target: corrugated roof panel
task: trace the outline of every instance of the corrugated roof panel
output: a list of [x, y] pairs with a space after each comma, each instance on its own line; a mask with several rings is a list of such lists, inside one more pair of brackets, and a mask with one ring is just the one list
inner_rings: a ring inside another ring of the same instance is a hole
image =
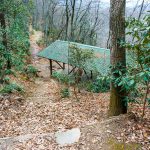
[[68, 64], [68, 59], [69, 53], [68, 55], [69, 45], [71, 44], [75, 44], [78, 48], [85, 49], [90, 49], [94, 51], [96, 56], [93, 61], [88, 63], [87, 66], [88, 69], [91, 70], [98, 69], [96, 70], [103, 74], [106, 74], [109, 68], [110, 62], [110, 50], [108, 49], [101, 48], [93, 46], [82, 44], [74, 42], [64, 41], [58, 40], [56, 41], [42, 51], [40, 51], [37, 55], [37, 56], [45, 58], [54, 60]]

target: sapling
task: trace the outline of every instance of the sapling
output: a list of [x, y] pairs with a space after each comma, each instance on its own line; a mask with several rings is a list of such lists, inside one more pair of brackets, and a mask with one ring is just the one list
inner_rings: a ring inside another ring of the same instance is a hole
[[88, 69], [87, 68], [88, 63], [91, 61], [92, 64], [92, 62], [95, 57], [94, 52], [93, 50], [85, 49], [77, 47], [77, 45], [76, 44], [72, 44], [70, 45], [69, 46], [69, 64], [76, 67], [77, 68], [74, 72], [73, 74], [75, 78], [74, 87], [74, 92], [77, 99], [78, 99], [77, 96], [76, 87], [78, 87], [78, 92], [80, 92], [79, 85], [81, 82], [82, 77], [84, 73], [84, 70]]

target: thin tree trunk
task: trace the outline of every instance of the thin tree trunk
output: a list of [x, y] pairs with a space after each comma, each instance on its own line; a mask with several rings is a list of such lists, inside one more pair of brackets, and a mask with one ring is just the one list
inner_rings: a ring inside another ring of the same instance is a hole
[[139, 1], [141, 0], [137, 0], [136, 4], [130, 16], [131, 17], [133, 17], [134, 12], [135, 12], [138, 7]]
[[148, 94], [149, 90], [149, 82], [147, 82], [146, 86], [147, 84], [146, 88], [146, 92], [144, 97], [144, 101], [143, 99], [144, 102], [143, 107], [142, 117], [144, 117], [145, 113], [145, 111], [147, 99]]
[[74, 33], [74, 22], [75, 8], [75, 0], [73, 0], [72, 4], [73, 2], [72, 7], [71, 21], [71, 28], [70, 31], [71, 29], [70, 34], [71, 39], [73, 39]]
[[35, 22], [35, 27], [37, 31], [37, 28], [39, 28], [38, 17], [39, 13], [38, 8], [38, 1], [36, 0], [36, 9]]
[[66, 0], [66, 35], [65, 39], [68, 40], [68, 33], [69, 19], [69, 11], [68, 0]]
[[141, 6], [138, 18], [139, 21], [141, 17], [144, 4], [144, 0], [143, 0]]
[[7, 41], [6, 28], [5, 16], [4, 13], [0, 12], [0, 20], [1, 28], [3, 29], [2, 42], [5, 49], [6, 52], [7, 50], [6, 56], [5, 54], [6, 61], [7, 59], [7, 69], [11, 69], [11, 63], [10, 59], [9, 52], [7, 49]]
[[[121, 67], [119, 67], [120, 71], [126, 67], [126, 57], [125, 48], [121, 47], [120, 42], [122, 39], [124, 42], [125, 38], [125, 6], [126, 0], [111, 0], [110, 15], [110, 30], [111, 44], [110, 48], [111, 52], [111, 65], [114, 66], [118, 66], [118, 64], [121, 64]], [[126, 93], [126, 91], [124, 90], [119, 86], [116, 87], [114, 83], [112, 81], [111, 86], [110, 104], [109, 107], [109, 115], [112, 116], [126, 113], [127, 111], [127, 105], [125, 101]], [[120, 76], [119, 73], [117, 73], [113, 76], [116, 78]], [[112, 73], [114, 70], [115, 69], [112, 69]]]

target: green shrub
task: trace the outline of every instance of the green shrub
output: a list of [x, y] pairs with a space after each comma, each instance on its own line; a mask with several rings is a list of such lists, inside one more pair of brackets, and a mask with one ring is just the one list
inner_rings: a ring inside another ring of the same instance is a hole
[[137, 104], [141, 103], [141, 102], [140, 98], [141, 99], [143, 95], [142, 93], [138, 88], [137, 86], [135, 89], [131, 89], [129, 93], [128, 91], [128, 97], [127, 95], [126, 101], [130, 103], [139, 103]]
[[10, 78], [6, 76], [3, 80], [5, 84], [6, 82], [7, 84], [10, 82]]
[[24, 73], [29, 77], [33, 77], [37, 76], [37, 73], [38, 71], [34, 66], [30, 65], [29, 65], [25, 68]]
[[34, 30], [30, 31], [31, 36], [32, 35], [36, 34], [35, 33]]
[[69, 81], [69, 75], [67, 75], [64, 73], [54, 72], [52, 75], [52, 77], [56, 78], [59, 82], [64, 83], [68, 83]]
[[96, 93], [102, 92], [106, 92], [110, 90], [110, 81], [109, 77], [103, 76], [105, 77], [99, 77], [93, 82], [88, 83], [87, 88], [88, 91]]
[[10, 69], [6, 69], [5, 71], [5, 75], [14, 75], [15, 76], [16, 75], [14, 71]]
[[[2, 4], [0, 7], [1, 10], [5, 10], [8, 7], [10, 7], [9, 11], [7, 11], [5, 12], [5, 16], [7, 16], [6, 22], [6, 26], [2, 28], [0, 28], [0, 82], [3, 83], [3, 80], [6, 75], [11, 74], [12, 74], [11, 69], [9, 71], [8, 68], [13, 68], [15, 73], [18, 71], [23, 70], [24, 67], [27, 63], [27, 56], [29, 53], [30, 42], [29, 39], [29, 31], [30, 15], [32, 7], [32, 5], [33, 4], [29, 3], [25, 5], [24, 4], [22, 1], [16, 1], [9, 0], [1, 2]], [[2, 42], [2, 38], [1, 38], [4, 33], [7, 35], [7, 47], [6, 44]]]
[[[87, 81], [89, 82], [82, 81], [77, 85], [79, 89], [80, 88], [81, 89], [86, 87], [86, 91], [87, 90], [91, 92], [97, 93], [102, 92], [106, 92], [110, 90], [110, 78], [106, 76], [102, 77], [99, 77], [93, 81]], [[59, 82], [67, 84], [68, 82], [70, 85], [74, 85], [75, 83], [75, 77], [72, 75], [68, 75], [64, 73], [54, 72], [52, 76], [52, 77], [56, 78]]]
[[8, 93], [19, 92], [23, 92], [23, 88], [17, 84], [15, 83], [9, 83], [11, 84], [7, 84], [2, 88], [4, 89], [0, 90], [0, 93]]
[[44, 39], [39, 39], [41, 40], [36, 41], [36, 44], [39, 46], [44, 46], [45, 42]]
[[68, 88], [65, 88], [61, 90], [61, 97], [64, 98], [69, 97], [70, 96], [70, 92]]

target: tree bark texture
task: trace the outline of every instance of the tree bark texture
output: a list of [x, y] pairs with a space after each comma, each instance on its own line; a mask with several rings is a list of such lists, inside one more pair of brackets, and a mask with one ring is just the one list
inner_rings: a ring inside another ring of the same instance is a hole
[[66, 34], [65, 39], [68, 40], [68, 33], [69, 19], [69, 9], [68, 0], [66, 0], [66, 11], [65, 9], [66, 13]]
[[73, 40], [74, 34], [74, 19], [75, 11], [75, 7], [76, 1], [74, 0], [72, 2], [72, 7], [71, 5], [72, 9], [71, 20], [71, 30], [70, 28], [71, 32], [70, 30], [70, 36], [71, 40]]
[[7, 41], [6, 28], [5, 15], [3, 12], [0, 12], [0, 23], [2, 30], [3, 28], [2, 39], [2, 43], [4, 47], [7, 52], [7, 55], [6, 53], [5, 57], [7, 61], [7, 69], [11, 69], [11, 63], [9, 53], [7, 49]]
[[[116, 66], [119, 64], [121, 64], [120, 70], [125, 69], [126, 65], [126, 55], [125, 48], [123, 48], [120, 44], [121, 41], [125, 41], [125, 6], [126, 0], [111, 0], [110, 15], [110, 35], [111, 41], [110, 45], [111, 55], [111, 64], [112, 66]], [[121, 114], [123, 114], [127, 112], [127, 105], [125, 101], [126, 93], [126, 91], [121, 89], [120, 85], [116, 87], [112, 81], [111, 86], [110, 104], [109, 107], [109, 115], [111, 116], [115, 116]], [[119, 77], [119, 74], [115, 74], [114, 76], [115, 78]], [[112, 73], [114, 70], [115, 69], [112, 69]]]

